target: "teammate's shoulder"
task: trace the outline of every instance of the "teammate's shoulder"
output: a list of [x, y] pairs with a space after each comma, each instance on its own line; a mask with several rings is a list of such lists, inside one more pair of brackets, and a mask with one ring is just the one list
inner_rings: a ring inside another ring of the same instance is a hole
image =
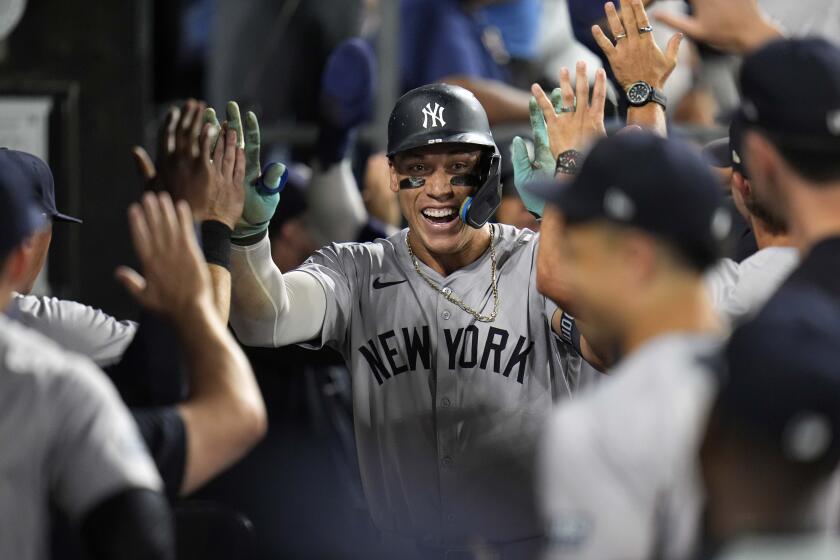
[[43, 388], [57, 384], [81, 385], [91, 387], [98, 391], [108, 384], [104, 374], [88, 358], [65, 350], [52, 340], [36, 331], [14, 321], [5, 316], [0, 316], [0, 375], [33, 383]]

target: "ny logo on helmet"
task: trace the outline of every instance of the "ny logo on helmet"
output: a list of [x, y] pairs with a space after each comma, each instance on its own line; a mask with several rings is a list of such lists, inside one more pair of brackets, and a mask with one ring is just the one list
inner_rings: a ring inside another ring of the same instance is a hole
[[425, 107], [423, 108], [422, 113], [424, 117], [423, 126], [424, 128], [428, 128], [428, 122], [431, 117], [431, 127], [445, 126], [446, 124], [443, 118], [443, 114], [444, 108], [437, 103], [435, 103], [434, 108], [431, 107], [431, 103], [427, 103]]

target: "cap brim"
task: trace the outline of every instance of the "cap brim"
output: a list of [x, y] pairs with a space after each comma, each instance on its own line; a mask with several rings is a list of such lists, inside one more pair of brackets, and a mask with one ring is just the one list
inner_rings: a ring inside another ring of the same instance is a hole
[[548, 180], [535, 181], [524, 186], [525, 191], [558, 208], [563, 212], [566, 221], [571, 222], [584, 221], [596, 218], [597, 214], [587, 202], [574, 197], [571, 187], [574, 181], [562, 183], [554, 179]]
[[81, 219], [66, 215], [59, 212], [52, 216], [52, 220], [55, 221], [82, 224], [83, 222]]
[[726, 137], [708, 143], [702, 150], [702, 154], [706, 162], [717, 168], [726, 168], [733, 167], [732, 155], [730, 147], [730, 139]]
[[546, 203], [559, 204], [562, 198], [561, 193], [565, 188], [557, 181], [552, 179], [545, 179], [524, 184], [524, 190], [530, 194], [537, 197]]

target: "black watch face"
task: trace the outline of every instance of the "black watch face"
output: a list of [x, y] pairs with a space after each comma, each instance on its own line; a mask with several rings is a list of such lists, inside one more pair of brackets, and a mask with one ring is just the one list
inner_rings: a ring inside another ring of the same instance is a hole
[[645, 83], [640, 82], [632, 85], [627, 92], [627, 97], [629, 102], [634, 105], [639, 105], [644, 104], [649, 100], [651, 93], [651, 89], [649, 85]]

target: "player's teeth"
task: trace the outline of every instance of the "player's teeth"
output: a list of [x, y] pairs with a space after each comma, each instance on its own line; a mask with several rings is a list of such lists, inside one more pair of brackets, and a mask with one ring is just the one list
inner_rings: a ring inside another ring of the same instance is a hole
[[428, 217], [439, 218], [447, 217], [454, 214], [454, 209], [450, 208], [446, 208], [444, 209], [425, 209], [422, 213]]

